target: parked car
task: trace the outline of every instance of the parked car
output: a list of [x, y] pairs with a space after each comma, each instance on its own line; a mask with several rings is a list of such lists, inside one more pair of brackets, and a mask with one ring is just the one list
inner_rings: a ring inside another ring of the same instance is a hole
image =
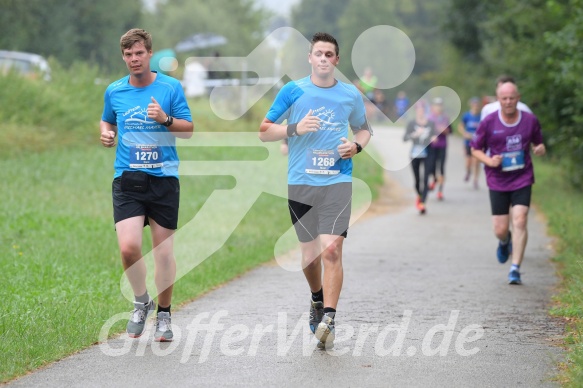
[[15, 71], [29, 78], [41, 78], [47, 81], [51, 80], [51, 73], [49, 65], [46, 59], [39, 55], [25, 52], [11, 51], [0, 50], [0, 74], [5, 75], [10, 71]]

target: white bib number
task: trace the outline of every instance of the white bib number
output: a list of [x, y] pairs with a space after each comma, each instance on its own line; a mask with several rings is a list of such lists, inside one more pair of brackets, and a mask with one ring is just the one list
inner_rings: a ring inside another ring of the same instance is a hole
[[335, 175], [339, 174], [340, 170], [339, 166], [337, 166], [337, 161], [341, 158], [336, 150], [307, 150], [306, 157], [306, 163], [305, 172], [309, 174], [328, 175]]
[[512, 171], [524, 168], [525, 164], [524, 157], [524, 150], [518, 150], [520, 151], [515, 151], [502, 153], [502, 171]]
[[161, 150], [157, 145], [131, 145], [130, 148], [130, 168], [156, 168], [163, 167], [163, 164]]

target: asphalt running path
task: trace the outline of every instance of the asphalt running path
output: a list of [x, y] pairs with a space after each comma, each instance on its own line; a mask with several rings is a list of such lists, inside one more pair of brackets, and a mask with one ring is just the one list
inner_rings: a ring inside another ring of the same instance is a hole
[[[549, 259], [551, 242], [535, 209], [530, 212], [529, 241], [522, 269], [524, 285], [512, 287], [506, 283], [509, 264], [499, 265], [495, 257], [496, 242], [491, 230], [488, 197], [483, 179], [480, 191], [463, 182], [463, 159], [461, 139], [450, 139], [444, 202], [437, 202], [434, 193], [429, 196], [427, 216], [419, 216], [413, 205], [412, 174], [409, 168], [390, 173], [393, 197], [380, 200], [392, 211], [358, 221], [350, 230], [344, 251], [345, 280], [337, 317], [337, 342], [333, 351], [319, 351], [307, 324], [309, 292], [302, 274], [285, 270], [274, 262], [256, 269], [195, 301], [173, 314], [176, 341], [169, 344], [152, 343], [152, 328], [139, 340], [131, 340], [124, 335], [88, 349], [12, 382], [10, 387], [99, 387], [218, 386], [289, 387], [322, 385], [333, 387], [439, 386], [444, 387], [556, 386], [551, 379], [563, 354], [558, 345], [562, 330], [560, 323], [547, 315], [552, 289], [558, 282]], [[372, 143], [381, 151], [401, 142], [403, 129], [377, 128]], [[402, 144], [401, 151], [405, 153], [410, 144]]]

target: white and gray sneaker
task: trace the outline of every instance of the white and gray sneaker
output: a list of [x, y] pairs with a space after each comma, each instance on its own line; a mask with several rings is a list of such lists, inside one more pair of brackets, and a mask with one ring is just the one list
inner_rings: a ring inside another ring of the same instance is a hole
[[130, 338], [138, 338], [143, 334], [145, 326], [146, 321], [149, 315], [155, 310], [156, 306], [155, 302], [151, 298], [148, 303], [142, 303], [134, 301], [134, 309], [131, 313], [130, 318], [127, 324], [126, 330]]
[[158, 312], [156, 322], [156, 329], [154, 337], [154, 341], [159, 342], [171, 342], [173, 339], [173, 333], [171, 329], [171, 320], [170, 313], [162, 311]]
[[333, 342], [335, 338], [335, 322], [333, 317], [327, 314], [324, 314], [321, 321], [318, 325], [316, 329], [315, 334], [316, 338], [320, 341], [318, 344], [318, 348], [323, 349], [330, 349], [334, 347]]

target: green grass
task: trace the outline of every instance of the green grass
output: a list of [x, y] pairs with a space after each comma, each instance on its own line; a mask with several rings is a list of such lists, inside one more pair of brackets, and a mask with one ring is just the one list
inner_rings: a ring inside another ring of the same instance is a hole
[[[102, 148], [98, 140], [98, 123], [104, 86], [93, 85], [94, 69], [76, 68], [74, 72], [57, 69], [50, 84], [0, 77], [0, 117], [7, 124], [0, 135], [2, 150], [0, 165], [1, 196], [0, 207], [0, 267], [2, 271], [0, 326], [0, 383], [8, 380], [96, 343], [103, 323], [115, 314], [130, 310], [131, 306], [120, 291], [120, 279], [123, 275], [112, 217], [111, 190], [114, 150]], [[173, 305], [178, 306], [272, 258], [275, 242], [290, 226], [286, 200], [274, 195], [262, 193], [225, 244], [208, 259], [180, 279], [175, 285]], [[184, 227], [200, 210], [216, 189], [231, 189], [236, 184], [232, 178], [219, 176], [182, 176], [181, 181], [181, 200], [179, 228]], [[190, 102], [196, 131], [214, 131], [255, 132], [270, 102], [261, 102], [241, 120], [226, 122], [215, 118], [205, 99]], [[182, 160], [263, 160], [267, 154], [264, 148], [222, 147], [182, 147], [178, 150]], [[375, 193], [382, 180], [382, 170], [371, 158], [364, 154], [359, 156], [354, 175], [368, 182]], [[24, 99], [10, 105], [17, 113], [11, 113], [3, 103], [12, 92]], [[145, 228], [145, 253], [150, 250], [149, 229]], [[112, 333], [124, 330], [121, 322], [114, 326]], [[211, 230], [222, 225], [205, 225]], [[282, 155], [281, 166], [286, 166]]]
[[583, 385], [583, 241], [582, 237], [583, 229], [583, 193], [570, 185], [559, 163], [539, 162], [535, 166], [537, 182], [533, 192], [535, 204], [546, 216], [550, 233], [556, 237], [555, 254], [554, 260], [558, 265], [561, 282], [558, 293], [554, 297], [555, 305], [550, 313], [567, 321], [567, 336], [564, 343], [568, 348], [568, 355], [561, 378], [567, 386], [579, 387]]

